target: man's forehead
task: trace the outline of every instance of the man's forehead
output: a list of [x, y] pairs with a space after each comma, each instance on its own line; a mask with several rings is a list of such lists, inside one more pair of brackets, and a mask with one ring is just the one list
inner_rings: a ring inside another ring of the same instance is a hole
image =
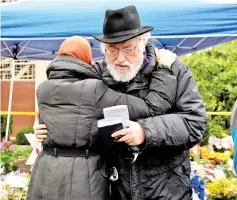
[[107, 44], [108, 46], [117, 48], [130, 46], [131, 45], [136, 45], [138, 41], [139, 40], [137, 40], [134, 38], [120, 43], [111, 44]]

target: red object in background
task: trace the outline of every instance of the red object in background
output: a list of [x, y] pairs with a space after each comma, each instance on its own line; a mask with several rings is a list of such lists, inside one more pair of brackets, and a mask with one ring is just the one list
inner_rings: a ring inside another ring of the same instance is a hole
[[38, 148], [36, 148], [36, 153], [39, 154], [40, 152]]

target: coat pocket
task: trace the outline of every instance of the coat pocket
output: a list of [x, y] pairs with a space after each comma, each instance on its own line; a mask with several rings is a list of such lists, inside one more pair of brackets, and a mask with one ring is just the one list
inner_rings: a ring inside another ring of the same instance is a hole
[[182, 183], [184, 187], [185, 185], [188, 189], [192, 190], [191, 182], [189, 177], [189, 173], [188, 171], [189, 171], [188, 167], [184, 166], [178, 166], [174, 169], [173, 170], [174, 176], [176, 176], [180, 182], [181, 185]]
[[105, 162], [98, 161], [100, 162], [99, 167], [99, 172], [104, 178], [109, 179], [108, 170], [108, 168]]
[[151, 197], [154, 199], [164, 199], [161, 197], [165, 197], [165, 199], [170, 200], [191, 200], [192, 193], [192, 189], [191, 184], [189, 178], [183, 170], [182, 164], [170, 170], [169, 172], [162, 174], [158, 177], [156, 185], [158, 189], [157, 188], [156, 195]]

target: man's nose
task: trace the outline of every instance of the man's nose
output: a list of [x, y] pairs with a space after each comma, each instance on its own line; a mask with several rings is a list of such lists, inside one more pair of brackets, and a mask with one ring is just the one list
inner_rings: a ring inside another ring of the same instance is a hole
[[121, 63], [125, 61], [126, 58], [125, 57], [122, 51], [119, 51], [118, 53], [117, 60], [116, 58], [117, 62]]

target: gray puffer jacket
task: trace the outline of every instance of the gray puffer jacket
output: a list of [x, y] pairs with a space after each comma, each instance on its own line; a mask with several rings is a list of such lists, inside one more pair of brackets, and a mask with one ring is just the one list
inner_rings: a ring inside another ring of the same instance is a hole
[[[68, 56], [59, 56], [50, 64], [47, 70], [48, 80], [39, 85], [37, 96], [40, 114], [40, 121], [46, 125], [48, 130], [48, 137], [43, 143], [44, 150], [39, 155], [34, 165], [27, 196], [27, 200], [104, 200], [109, 199], [109, 185], [108, 181], [105, 177], [104, 167], [99, 166], [100, 160], [99, 152], [102, 144], [98, 144], [97, 137], [98, 130], [97, 125], [97, 120], [103, 117], [103, 108], [118, 105], [128, 105], [130, 116], [133, 120], [149, 116], [149, 109], [143, 100], [139, 98], [121, 93], [116, 92], [111, 89], [100, 80], [97, 80], [98, 76], [95, 72], [94, 68], [79, 60]], [[78, 156], [71, 155], [67, 152], [78, 152]]]

